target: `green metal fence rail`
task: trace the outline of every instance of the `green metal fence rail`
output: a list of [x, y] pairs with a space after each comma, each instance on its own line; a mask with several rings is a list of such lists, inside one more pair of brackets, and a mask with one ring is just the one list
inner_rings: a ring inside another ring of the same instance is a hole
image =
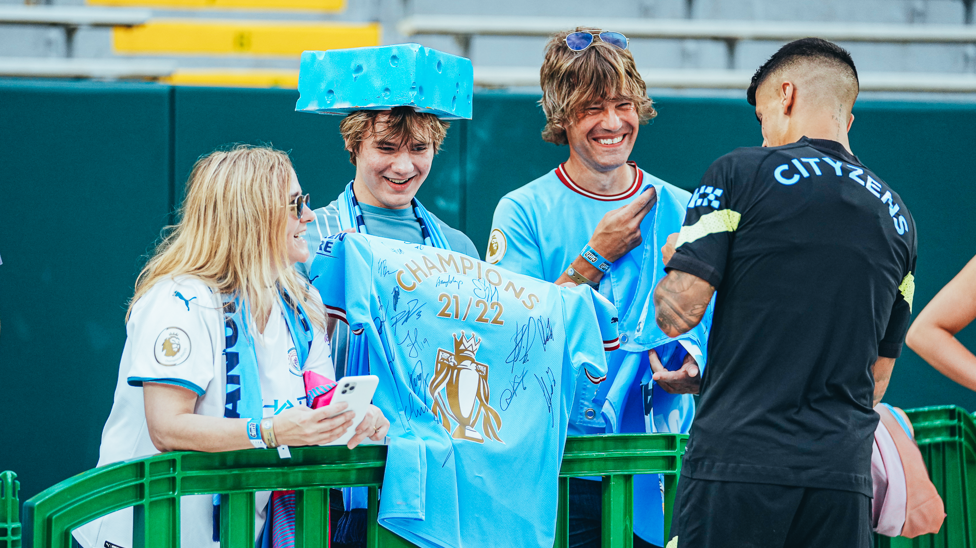
[[[219, 453], [174, 452], [95, 468], [49, 488], [24, 503], [24, 546], [36, 548], [71, 548], [70, 531], [85, 523], [125, 507], [134, 507], [134, 548], [179, 547], [180, 496], [221, 493], [221, 537], [226, 547], [254, 547], [254, 492], [270, 490], [297, 490], [296, 548], [326, 546], [329, 535], [329, 488], [356, 486], [368, 486], [367, 535], [369, 548], [393, 548], [414, 546], [377, 525], [378, 489], [382, 484], [387, 448], [383, 446], [364, 446], [351, 451], [343, 447], [292, 448], [292, 459], [281, 460], [275, 451], [253, 450]], [[633, 475], [638, 474], [665, 474], [665, 532], [670, 521], [677, 478], [687, 436], [670, 434], [569, 437], [560, 473], [556, 546], [568, 545], [568, 477], [603, 476], [603, 547], [619, 548], [632, 545]], [[16, 487], [12, 489], [13, 513], [2, 516], [16, 522]]]
[[11, 471], [7, 471], [0, 474], [0, 548], [21, 548], [21, 527], [19, 517], [19, 483], [16, 479], [16, 474]]

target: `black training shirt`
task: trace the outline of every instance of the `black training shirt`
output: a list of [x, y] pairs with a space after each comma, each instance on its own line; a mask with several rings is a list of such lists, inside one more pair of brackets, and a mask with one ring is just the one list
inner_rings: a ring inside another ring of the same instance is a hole
[[793, 144], [772, 148], [741, 148], [714, 162], [691, 199], [676, 253], [666, 267], [695, 275], [716, 287], [716, 302], [698, 411], [693, 425], [682, 473], [696, 479], [750, 482], [847, 490], [872, 495], [870, 468], [873, 435], [879, 418], [872, 408], [874, 382], [871, 367], [878, 357], [899, 356], [911, 315], [917, 242], [914, 221], [901, 198], [837, 142], [804, 138]]

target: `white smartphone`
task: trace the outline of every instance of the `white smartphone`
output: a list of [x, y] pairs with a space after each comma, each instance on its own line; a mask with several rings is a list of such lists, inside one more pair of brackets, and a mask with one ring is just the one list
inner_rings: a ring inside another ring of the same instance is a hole
[[378, 377], [374, 375], [367, 375], [363, 376], [348, 376], [338, 380], [338, 385], [334, 388], [335, 392], [329, 405], [345, 401], [348, 405], [346, 413], [354, 413], [352, 425], [343, 435], [324, 445], [345, 445], [353, 436], [356, 429], [364, 418], [378, 384]]

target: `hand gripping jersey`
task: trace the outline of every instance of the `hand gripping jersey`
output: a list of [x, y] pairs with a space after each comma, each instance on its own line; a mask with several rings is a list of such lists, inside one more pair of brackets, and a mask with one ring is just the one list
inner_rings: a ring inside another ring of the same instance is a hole
[[617, 347], [616, 308], [587, 287], [565, 288], [507, 271], [453, 252], [371, 236], [341, 233], [322, 243], [311, 273], [330, 315], [347, 322], [354, 333], [361, 332], [368, 338], [370, 372], [381, 378], [374, 401], [391, 421], [391, 440], [379, 512], [380, 524], [416, 544], [429, 547], [552, 546], [555, 531], [558, 475], [573, 398], [578, 383], [600, 383], [606, 374], [605, 351]]

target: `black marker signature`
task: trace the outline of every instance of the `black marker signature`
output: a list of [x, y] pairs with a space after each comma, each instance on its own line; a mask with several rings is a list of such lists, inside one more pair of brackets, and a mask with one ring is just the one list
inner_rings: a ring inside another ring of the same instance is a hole
[[528, 363], [531, 348], [537, 340], [543, 345], [544, 352], [547, 345], [554, 337], [551, 319], [539, 317], [535, 318], [531, 317], [523, 326], [516, 322], [516, 332], [511, 339], [515, 344], [505, 362], [512, 365], [512, 372], [516, 363]]
[[391, 270], [387, 266], [387, 259], [383, 259], [378, 262], [377, 266], [377, 270], [380, 276], [385, 277], [396, 272]]
[[414, 418], [418, 418], [429, 412], [429, 408], [427, 388], [433, 375], [425, 375], [423, 368], [423, 362], [418, 360], [410, 375], [409, 380], [413, 397], [408, 398], [407, 412], [406, 416], [408, 421]]
[[400, 346], [406, 345], [408, 357], [414, 359], [420, 357], [420, 351], [429, 346], [427, 338], [420, 339], [417, 327], [411, 330], [408, 330], [403, 340], [397, 341], [397, 345]]
[[524, 392], [527, 388], [524, 384], [524, 378], [527, 374], [527, 371], [524, 367], [520, 374], [515, 374], [510, 381], [510, 387], [504, 390], [501, 395], [501, 402], [500, 406], [502, 411], [507, 411], [513, 398], [518, 395], [518, 390], [520, 386]]
[[427, 304], [425, 303], [421, 304], [418, 299], [413, 299], [407, 302], [407, 309], [396, 314], [391, 318], [392, 332], [396, 336], [397, 326], [405, 326], [413, 317], [417, 319], [421, 318], [422, 308]]
[[554, 427], [554, 421], [552, 401], [554, 390], [555, 390], [556, 382], [551, 368], [547, 368], [545, 375], [541, 377], [538, 375], [534, 375], [538, 382], [548, 406], [551, 420], [551, 427]]
[[463, 281], [455, 278], [451, 275], [443, 275], [438, 277], [435, 287], [439, 287], [443, 286], [450, 287], [451, 285], [455, 285], [455, 288], [459, 290]]
[[473, 292], [476, 298], [482, 299], [490, 303], [498, 301], [498, 288], [493, 285], [483, 278], [479, 278], [472, 280], [475, 289]]

